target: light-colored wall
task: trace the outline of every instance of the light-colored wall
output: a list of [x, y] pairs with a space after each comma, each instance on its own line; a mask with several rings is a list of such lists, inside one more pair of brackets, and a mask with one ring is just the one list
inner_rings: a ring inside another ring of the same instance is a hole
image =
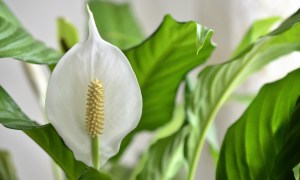
[[[198, 21], [207, 26], [215, 29], [215, 33], [214, 40], [219, 46], [213, 56], [212, 63], [224, 61], [229, 56], [231, 51], [241, 37], [247, 27], [254, 19], [269, 16], [275, 14], [285, 16], [292, 13], [300, 6], [300, 2], [293, 0], [279, 1], [281, 0], [261, 0], [257, 1], [245, 0], [188, 0], [184, 1], [180, 0], [132, 0], [134, 11], [136, 12], [146, 34], [151, 34], [160, 23], [163, 17], [166, 13], [170, 13], [177, 19], [181, 21], [194, 20]], [[57, 47], [56, 34], [56, 24], [55, 19], [59, 16], [64, 16], [69, 18], [79, 29], [82, 38], [84, 37], [85, 25], [84, 1], [80, 0], [29, 0], [25, 1], [15, 0], [3, 0], [20, 20], [27, 30], [37, 38], [45, 42], [52, 47]], [[50, 160], [46, 154], [34, 143], [29, 138], [19, 131], [10, 130], [0, 126], [0, 149], [6, 149], [11, 151], [19, 176], [21, 180], [33, 180], [38, 179], [49, 180], [53, 179]], [[11, 95], [27, 114], [33, 119], [43, 121], [44, 115], [25, 76], [23, 69], [18, 61], [10, 59], [0, 59], [0, 83]], [[236, 105], [230, 104], [221, 109], [222, 117], [227, 116], [226, 121], [218, 117], [218, 122], [221, 130], [220, 140], [221, 140], [226, 128], [239, 114], [242, 108]], [[206, 149], [201, 157], [201, 161], [196, 179], [214, 179], [214, 171], [212, 162]], [[256, 90], [259, 86], [253, 78], [252, 81], [246, 83], [243, 89], [250, 89], [254, 86]], [[267, 77], [271, 70], [267, 70], [263, 75]], [[276, 70], [276, 66], [271, 68]], [[271, 73], [272, 78], [275, 73]]]

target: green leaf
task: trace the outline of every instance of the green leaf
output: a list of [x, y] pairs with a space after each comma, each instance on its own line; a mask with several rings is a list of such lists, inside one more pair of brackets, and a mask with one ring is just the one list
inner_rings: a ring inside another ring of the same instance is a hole
[[[208, 131], [206, 141], [208, 145], [210, 154], [214, 161], [215, 165], [217, 164], [219, 153], [219, 149], [220, 149], [217, 136], [217, 129], [215, 123], [214, 124], [213, 122]], [[185, 80], [185, 89], [184, 94], [185, 92], [185, 102], [189, 102], [189, 99], [191, 95], [195, 91], [196, 83], [197, 85], [197, 80], [195, 77], [191, 76], [187, 76]], [[185, 103], [185, 109], [187, 109], [189, 105], [188, 103]]]
[[[283, 140], [282, 146], [277, 155], [276, 160], [271, 173], [271, 179], [292, 179], [294, 178], [292, 168], [300, 162], [300, 152], [298, 151], [300, 147], [299, 141], [300, 137], [300, 99], [298, 95], [298, 100], [295, 112], [290, 120], [290, 124], [285, 127], [286, 124], [284, 124], [279, 128], [283, 128], [282, 129], [278, 129], [278, 135], [276, 132], [275, 137], [277, 142]], [[285, 135], [280, 134], [283, 130], [285, 128], [286, 128]], [[298, 75], [298, 79], [294, 81], [297, 82], [299, 78], [299, 76]], [[281, 142], [277, 143], [280, 145]], [[285, 138], [284, 140], [280, 138]], [[289, 85], [292, 84], [291, 82]], [[287, 121], [283, 122], [284, 123]], [[282, 137], [277, 137], [280, 136]]]
[[15, 168], [13, 164], [12, 159], [9, 152], [1, 150], [0, 151], [0, 179], [3, 180], [16, 180], [18, 179], [16, 173]]
[[147, 151], [145, 151], [139, 161], [136, 165], [134, 170], [131, 176], [131, 179], [141, 179], [145, 180], [158, 179], [164, 180], [165, 179], [172, 179], [177, 174], [180, 167], [185, 163], [184, 154], [184, 148], [185, 138], [187, 134], [187, 128], [180, 129], [184, 121], [184, 109], [183, 105], [180, 105], [175, 108], [175, 111], [172, 119], [169, 123], [162, 127], [157, 130], [150, 146]]
[[122, 49], [126, 49], [135, 45], [141, 42], [144, 38], [143, 34], [135, 17], [131, 9], [130, 4], [127, 3], [119, 4], [102, 0], [90, 0], [89, 5], [92, 12], [93, 12], [97, 28], [98, 28], [101, 35], [104, 39]]
[[[116, 180], [123, 180], [124, 178], [125, 177], [129, 177], [127, 178], [128, 180], [130, 176], [132, 171], [132, 168], [127, 165], [117, 164], [115, 164], [109, 168], [108, 172], [111, 176], [111, 179]], [[106, 164], [109, 166], [110, 166], [110, 164]], [[106, 168], [104, 167], [103, 167], [104, 169]]]
[[300, 101], [297, 102], [300, 92], [300, 86], [299, 82], [300, 76], [300, 68], [279, 81], [264, 86], [249, 107], [238, 121], [228, 129], [222, 147], [217, 172], [217, 179], [274, 179], [283, 180], [294, 179], [292, 168], [300, 162], [300, 146], [299, 142], [300, 136]]
[[299, 163], [293, 168], [294, 178], [295, 180], [299, 180], [300, 176], [300, 163]]
[[21, 26], [21, 24], [18, 20], [14, 15], [8, 8], [4, 3], [2, 0], [0, 0], [0, 17], [2, 17], [14, 25], [19, 26]]
[[[206, 60], [211, 54], [215, 46], [211, 42], [212, 30], [201, 26], [195, 22], [179, 23], [174, 20], [171, 16], [166, 16], [161, 26], [147, 41], [136, 47], [125, 51], [125, 54], [129, 60], [138, 80], [143, 96], [143, 115], [137, 129], [142, 130], [152, 130], [167, 123], [171, 118], [177, 89], [180, 83], [188, 72], [199, 65], [205, 62]], [[201, 38], [196, 34], [201, 30]]]
[[50, 48], [46, 47], [44, 43], [36, 40], [28, 33], [22, 28], [20, 24], [17, 20], [5, 5], [2, 0], [0, 0], [0, 58], [8, 57], [17, 59], [23, 61], [32, 63], [43, 64], [53, 64], [57, 62], [61, 55], [60, 53]]
[[[250, 75], [272, 61], [279, 57], [295, 51], [300, 51], [300, 36], [298, 36], [300, 29], [299, 16], [300, 18], [300, 12], [298, 12], [285, 21], [278, 29], [266, 36], [262, 37], [249, 46], [233, 59], [223, 64], [210, 66], [204, 69], [198, 76], [198, 83], [193, 94], [192, 94], [188, 103], [188, 119], [192, 127], [191, 132], [188, 138], [188, 148], [189, 150], [187, 156], [189, 161], [189, 165], [191, 169], [189, 179], [193, 179], [195, 174], [197, 165], [204, 142], [209, 128], [215, 118], [216, 114], [220, 108], [236, 88], [240, 84]], [[285, 22], [293, 22], [292, 24]]]
[[20, 109], [12, 99], [5, 91], [0, 85], [0, 123], [9, 128], [13, 129], [22, 130], [39, 145], [42, 147], [65, 172], [69, 179], [73, 180], [77, 180], [81, 175], [88, 167], [80, 161], [76, 160], [71, 150], [66, 147], [63, 141], [58, 134], [51, 124], [41, 126], [35, 122], [29, 119]]
[[9, 128], [16, 129], [21, 129], [19, 128], [26, 129], [30, 129], [38, 126], [39, 125], [35, 122], [30, 120], [21, 110], [18, 106], [12, 99], [5, 91], [2, 87], [1, 85], [0, 88], [0, 123], [5, 126]]
[[78, 32], [76, 28], [71, 22], [64, 18], [58, 18], [57, 21], [58, 37], [60, 48], [63, 52], [66, 52], [79, 41], [79, 36]]
[[78, 179], [85, 170], [88, 167], [83, 163], [81, 162], [76, 160], [71, 150], [68, 149], [65, 145], [63, 141], [55, 130], [52, 125], [48, 124], [48, 125], [35, 128], [32, 129], [22, 130], [32, 139], [49, 154], [52, 158], [62, 169], [65, 172], [69, 179]]
[[283, 33], [283, 32], [288, 30], [294, 26], [294, 25], [300, 21], [300, 15], [299, 17], [300, 11], [300, 9], [298, 9], [298, 11], [294, 13], [291, 17], [284, 21], [277, 29], [270, 33], [271, 36], [273, 36]]
[[155, 179], [166, 180], [173, 179], [174, 177], [183, 166], [186, 161], [184, 155], [185, 139], [189, 131], [188, 127], [184, 127], [183, 129], [167, 137], [160, 139], [156, 142], [150, 146], [149, 151], [143, 158], [145, 164], [142, 167], [134, 179], [141, 180], [151, 180]]
[[214, 48], [211, 38], [213, 34], [212, 30], [193, 22], [179, 23], [170, 16], [166, 16], [163, 22], [157, 31], [143, 43], [136, 47], [125, 51], [125, 54], [129, 60], [138, 80], [142, 92], [143, 100], [143, 110], [142, 117], [136, 129], [130, 134], [125, 139], [122, 143], [122, 149], [124, 149], [136, 132], [144, 130], [153, 130], [169, 122], [171, 118], [177, 90], [180, 84], [188, 72], [199, 65], [204, 63], [211, 54]]
[[92, 168], [88, 168], [78, 179], [79, 180], [111, 180], [110, 176], [106, 174], [100, 173], [96, 169]]
[[299, 180], [300, 176], [300, 163], [299, 163], [293, 168], [294, 178], [295, 180]]
[[242, 40], [232, 55], [232, 57], [236, 56], [237, 55], [248, 46], [255, 42], [258, 38], [269, 33], [273, 26], [281, 20], [281, 18], [279, 17], [271, 17], [269, 18], [263, 19], [255, 21], [251, 26], [247, 32], [244, 36]]
[[213, 159], [214, 163], [214, 165], [217, 165], [218, 160], [219, 156], [219, 153], [220, 149], [217, 134], [218, 136], [217, 132], [217, 128], [215, 123], [212, 123], [212, 124], [209, 129], [207, 133], [207, 135], [206, 142], [207, 142], [210, 154]]

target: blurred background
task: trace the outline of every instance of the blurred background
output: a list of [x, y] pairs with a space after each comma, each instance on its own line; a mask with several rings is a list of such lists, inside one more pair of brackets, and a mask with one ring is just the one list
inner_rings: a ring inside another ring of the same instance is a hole
[[[170, 14], [176, 19], [180, 21], [185, 21], [194, 20], [210, 28], [214, 29], [215, 33], [213, 38], [218, 46], [208, 63], [216, 63], [224, 61], [228, 59], [231, 53], [246, 31], [249, 26], [254, 20], [272, 16], [278, 16], [287, 17], [296, 11], [300, 6], [300, 1], [296, 0], [226, 0], [187, 0], [183, 1], [177, 0], [131, 0], [132, 7], [146, 35], [150, 35], [159, 25], [165, 14]], [[61, 16], [66, 17], [75, 24], [80, 33], [81, 40], [84, 39], [86, 32], [86, 18], [84, 1], [80, 0], [29, 0], [25, 1], [15, 0], [3, 0], [15, 14], [22, 23], [25, 28], [36, 38], [43, 41], [49, 46], [58, 49], [57, 36], [56, 19]], [[41, 149], [30, 139], [26, 135], [19, 131], [10, 130], [0, 126], [0, 149], [5, 149], [11, 152], [13, 160], [16, 166], [18, 177], [22, 180], [33, 180], [37, 179], [50, 180], [54, 180], [51, 167], [51, 162], [46, 153]], [[31, 118], [41, 123], [44, 123], [44, 113], [30, 85], [20, 62], [12, 59], [0, 59], [0, 83], [10, 94], [13, 98]], [[291, 70], [300, 67], [299, 54], [295, 53], [278, 61], [277, 61], [254, 75], [245, 83], [240, 87], [238, 91], [243, 93], [254, 94], [260, 88], [263, 83], [275, 80], [281, 77]], [[227, 127], [239, 117], [245, 106], [237, 101], [231, 100], [222, 108], [217, 118], [218, 137], [220, 144]], [[214, 166], [213, 162], [206, 147], [200, 160], [196, 179], [214, 179]], [[129, 164], [133, 163], [136, 159], [141, 147], [141, 143], [147, 143], [149, 139], [149, 134], [143, 133], [135, 142], [124, 162]]]

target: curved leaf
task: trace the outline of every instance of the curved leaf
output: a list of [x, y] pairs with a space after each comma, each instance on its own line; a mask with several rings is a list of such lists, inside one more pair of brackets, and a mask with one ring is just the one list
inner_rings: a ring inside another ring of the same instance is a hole
[[185, 139], [188, 133], [188, 127], [181, 128], [184, 121], [184, 110], [183, 106], [177, 106], [175, 110], [173, 118], [169, 123], [162, 127], [157, 130], [150, 146], [148, 150], [144, 152], [139, 161], [136, 165], [134, 170], [131, 176], [131, 179], [140, 179], [144, 180], [161, 179], [161, 180], [168, 179], [173, 179], [183, 165], [186, 161], [184, 155], [184, 147]]
[[263, 67], [265, 65], [281, 56], [291, 52], [300, 50], [300, 36], [298, 35], [300, 30], [300, 12], [298, 12], [282, 23], [281, 26], [266, 36], [262, 37], [246, 48], [240, 54], [230, 61], [219, 65], [210, 66], [206, 68], [199, 74], [198, 83], [193, 94], [192, 94], [188, 103], [188, 118], [192, 128], [191, 132], [188, 138], [188, 157], [191, 170], [189, 179], [193, 179], [196, 169], [198, 160], [209, 128], [215, 117], [217, 112], [224, 103], [239, 84], [241, 84], [249, 75]]
[[[63, 141], [58, 134], [51, 124], [41, 126], [35, 122], [29, 119], [20, 109], [12, 99], [5, 91], [0, 85], [0, 123], [9, 128], [13, 129], [22, 130], [38, 144], [44, 149], [65, 172], [69, 179], [73, 180], [77, 180], [85, 171], [88, 167], [83, 163], [75, 159], [72, 151], [68, 149], [65, 145]], [[98, 176], [102, 176], [100, 172]]]
[[57, 25], [58, 37], [60, 48], [63, 52], [66, 52], [79, 41], [79, 36], [78, 32], [76, 28], [71, 22], [66, 19], [61, 17], [57, 19]]
[[43, 126], [39, 126], [35, 128], [22, 130], [41, 147], [49, 154], [52, 158], [62, 169], [65, 172], [69, 179], [78, 179], [85, 170], [87, 167], [85, 164], [75, 159], [73, 154], [72, 151], [67, 148], [58, 134], [51, 124], [50, 126], [50, 124]]
[[[284, 137], [278, 137], [276, 136], [280, 133], [276, 134], [275, 135], [276, 141], [280, 141], [284, 138], [282, 146], [280, 150], [279, 151], [274, 164], [272, 170], [270, 177], [272, 177], [269, 179], [292, 179], [294, 178], [293, 167], [299, 163], [300, 163], [300, 154], [298, 150], [299, 150], [300, 146], [299, 142], [300, 136], [300, 104], [300, 100], [298, 96], [298, 100], [296, 109], [285, 132], [286, 133]], [[283, 131], [281, 128], [279, 131]]]
[[200, 25], [195, 22], [179, 23], [174, 20], [171, 16], [166, 16], [163, 22], [157, 31], [143, 43], [136, 47], [125, 51], [125, 54], [129, 60], [138, 80], [142, 92], [143, 100], [143, 110], [142, 117], [138, 126], [135, 130], [126, 137], [122, 144], [123, 149], [128, 144], [135, 133], [144, 130], [153, 130], [169, 122], [171, 118], [178, 86], [182, 81], [187, 73], [192, 69], [205, 62], [206, 60], [211, 54], [214, 48], [211, 38], [213, 34], [212, 30]]
[[145, 166], [143, 168], [136, 177], [135, 179], [140, 180], [166, 180], [173, 179], [183, 165], [185, 161], [184, 152], [185, 139], [188, 133], [189, 128], [185, 127], [184, 129], [179, 131], [172, 135], [165, 138], [159, 140], [149, 148], [149, 152]]
[[9, 10], [4, 4], [1, 0], [0, 1], [0, 58], [8, 57], [18, 59], [27, 62], [41, 64], [56, 64], [60, 57], [60, 53], [50, 48], [46, 47], [44, 43], [36, 40], [28, 33], [22, 28], [20, 24]]
[[13, 164], [12, 159], [9, 152], [1, 150], [0, 151], [0, 179], [5, 180], [15, 180], [19, 179], [17, 177], [15, 168]]
[[[279, 17], [271, 17], [269, 18], [263, 19], [255, 21], [248, 30], [239, 44], [233, 53], [232, 56], [233, 57], [237, 55], [248, 46], [255, 42], [258, 38], [270, 32], [274, 25], [280, 21], [282, 19]], [[219, 153], [219, 144], [217, 138], [217, 133], [216, 124], [212, 123], [207, 133], [206, 143], [207, 142], [208, 143], [210, 152], [216, 165], [217, 164]], [[250, 104], [250, 103], [254, 97], [253, 95], [247, 94], [236, 94], [236, 93], [231, 96], [231, 98], [245, 104]]]
[[[181, 23], [176, 22], [171, 16], [166, 16], [160, 28], [150, 38], [140, 45], [125, 52], [125, 54], [129, 60], [136, 75], [143, 94], [143, 114], [140, 122], [137, 128], [139, 130], [152, 130], [168, 122], [171, 118], [177, 89], [180, 83], [184, 78], [187, 72], [205, 62], [210, 55], [214, 48], [214, 46], [211, 41], [211, 37], [213, 33], [211, 30], [201, 26], [195, 22]], [[196, 35], [201, 31], [201, 36]]]
[[294, 176], [295, 180], [299, 180], [300, 176], [300, 163], [298, 163], [298, 165], [293, 168]]
[[35, 122], [30, 120], [21, 110], [18, 106], [13, 100], [5, 91], [2, 87], [1, 85], [0, 88], [0, 123], [5, 126], [9, 128], [16, 129], [25, 128], [23, 129], [28, 129], [33, 128], [38, 126], [39, 125]]
[[4, 3], [3, 0], [0, 0], [0, 17], [2, 17], [13, 24], [13, 25], [20, 26], [21, 26], [21, 24], [18, 20], [14, 15], [8, 8]]
[[141, 42], [144, 38], [143, 34], [135, 17], [132, 11], [129, 3], [116, 3], [103, 0], [89, 0], [89, 6], [94, 15], [95, 20], [97, 28], [98, 28], [101, 35], [105, 40], [117, 46], [122, 49], [126, 49], [136, 45]]
[[281, 80], [271, 84], [266, 85], [262, 88], [257, 96], [249, 107], [238, 121], [228, 129], [222, 147], [217, 172], [217, 179], [274, 179], [282, 180], [294, 179], [292, 168], [300, 162], [299, 140], [300, 138], [300, 100], [297, 104], [297, 99], [300, 94], [300, 86], [299, 82], [300, 76], [300, 68]]
[[253, 43], [260, 37], [269, 33], [272, 27], [282, 19], [278, 17], [271, 17], [269, 18], [258, 20], [252, 24], [250, 28], [248, 30], [243, 38], [240, 43], [235, 50], [232, 56], [233, 57], [237, 55], [243, 50]]

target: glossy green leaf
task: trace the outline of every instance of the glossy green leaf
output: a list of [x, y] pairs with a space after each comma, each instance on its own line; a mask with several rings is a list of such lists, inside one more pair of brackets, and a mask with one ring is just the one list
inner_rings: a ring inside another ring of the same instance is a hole
[[151, 180], [155, 179], [166, 180], [174, 178], [174, 177], [183, 166], [186, 161], [184, 155], [185, 139], [189, 130], [186, 126], [184, 129], [177, 132], [168, 137], [157, 140], [149, 149], [149, 153], [145, 156], [146, 160], [145, 164], [142, 169], [134, 179], [141, 180]]
[[43, 64], [53, 64], [57, 62], [60, 57], [60, 53], [50, 48], [46, 47], [44, 43], [41, 42], [34, 39], [29, 33], [24, 30], [20, 24], [9, 10], [5, 5], [2, 0], [0, 0], [0, 58], [8, 57], [17, 59], [23, 61], [32, 63]]
[[[217, 137], [217, 132], [216, 125], [213, 123], [210, 127], [207, 134], [206, 141], [208, 145], [210, 154], [214, 161], [214, 162], [216, 166], [217, 162], [219, 154], [219, 145]], [[189, 102], [190, 97], [193, 93], [194, 92], [196, 87], [197, 81], [196, 77], [192, 76], [187, 76], [185, 80], [185, 89], [184, 93], [185, 97], [185, 102]], [[188, 103], [185, 103], [185, 109], [188, 109], [189, 105]]]
[[5, 126], [9, 128], [16, 129], [29, 129], [37, 127], [38, 125], [37, 123], [29, 119], [21, 110], [18, 106], [12, 99], [5, 91], [0, 85], [0, 123]]
[[[299, 141], [300, 137], [300, 120], [299, 122], [300, 116], [300, 99], [298, 95], [298, 100], [295, 112], [294, 113], [290, 120], [288, 127], [286, 127], [285, 135], [278, 137], [285, 127], [286, 123], [283, 123], [283, 127], [281, 127], [275, 135], [276, 141], [283, 141], [282, 146], [277, 155], [276, 160], [271, 173], [270, 175], [272, 180], [273, 179], [292, 179], [294, 178], [292, 168], [300, 162], [300, 152], [298, 151], [300, 147]], [[295, 79], [295, 83], [299, 79], [299, 75], [296, 81]]]
[[258, 38], [269, 33], [276, 23], [277, 23], [282, 19], [278, 17], [271, 17], [269, 18], [263, 19], [255, 21], [248, 30], [241, 41], [232, 55], [233, 57], [237, 55], [248, 46], [255, 42]]
[[4, 3], [3, 0], [0, 0], [0, 17], [2, 17], [14, 25], [19, 26], [21, 26], [21, 24], [18, 20], [14, 15]]
[[298, 9], [298, 11], [294, 13], [291, 17], [284, 21], [277, 29], [270, 33], [271, 36], [274, 36], [282, 33], [290, 29], [291, 27], [292, 29], [294, 25], [300, 21], [300, 15], [299, 17], [300, 11], [300, 9]]
[[299, 180], [300, 178], [300, 163], [298, 163], [297, 166], [296, 165], [293, 169], [294, 175], [295, 180]]
[[[22, 130], [47, 152], [53, 159], [63, 170], [70, 180], [77, 180], [81, 175], [88, 168], [85, 164], [75, 159], [73, 153], [65, 145], [63, 141], [58, 134], [51, 124], [41, 126], [35, 122], [29, 119], [20, 109], [17, 105], [0, 85], [0, 123], [9, 128], [18, 130]], [[98, 176], [101, 176], [100, 172]]]
[[115, 3], [103, 0], [90, 0], [89, 4], [90, 8], [94, 15], [95, 21], [98, 29], [102, 37], [109, 42], [117, 46], [122, 49], [126, 49], [135, 45], [141, 42], [144, 38], [143, 34], [137, 21], [130, 6], [130, 4], [126, 3]]
[[[214, 48], [214, 46], [211, 42], [212, 30], [205, 28], [194, 22], [182, 23], [177, 22], [170, 16], [166, 16], [160, 28], [146, 41], [142, 44], [125, 52], [136, 74], [142, 91], [144, 103], [143, 104], [143, 112], [142, 119], [137, 129], [154, 129], [168, 122], [171, 117], [174, 104], [174, 101], [178, 86], [188, 72], [192, 69], [205, 62], [210, 55]], [[201, 36], [195, 34], [201, 30]]]
[[73, 153], [67, 148], [62, 140], [52, 125], [48, 125], [39, 127], [31, 129], [23, 130], [24, 132], [49, 154], [52, 158], [62, 169], [65, 172], [69, 179], [78, 179], [83, 172], [84, 172], [87, 167], [85, 164], [75, 159]]
[[15, 167], [13, 164], [13, 162], [9, 152], [1, 150], [0, 151], [0, 179], [3, 180], [18, 180], [16, 172]]
[[[187, 155], [191, 169], [189, 179], [193, 180], [199, 158], [208, 130], [211, 124], [215, 118], [216, 114], [220, 108], [236, 88], [240, 84], [250, 75], [272, 61], [279, 57], [295, 51], [300, 51], [300, 36], [298, 36], [300, 29], [300, 12], [298, 12], [288, 19], [277, 29], [266, 36], [260, 38], [244, 50], [232, 60], [222, 64], [210, 66], [204, 69], [198, 76], [198, 83], [193, 94], [192, 94], [188, 103], [188, 119], [192, 127], [191, 133], [189, 134], [188, 141], [188, 148], [189, 150]], [[293, 22], [291, 23], [285, 23], [287, 22]]]
[[298, 170], [298, 180], [300, 179], [300, 167]]
[[179, 23], [170, 16], [166, 16], [163, 22], [157, 31], [150, 37], [140, 45], [126, 51], [125, 54], [129, 60], [138, 80], [142, 92], [143, 100], [143, 110], [142, 117], [138, 126], [133, 132], [126, 137], [122, 144], [123, 149], [128, 144], [135, 133], [144, 130], [153, 130], [169, 122], [171, 118], [175, 100], [177, 89], [187, 73], [192, 69], [205, 62], [212, 52], [214, 48], [211, 38], [213, 34], [212, 30], [193, 22]]
[[219, 145], [217, 134], [217, 127], [215, 123], [212, 123], [212, 124], [209, 129], [207, 133], [207, 136], [206, 141], [208, 145], [209, 151], [214, 163], [214, 165], [216, 165], [218, 161], [220, 148]]
[[237, 122], [228, 129], [222, 147], [217, 172], [217, 179], [253, 179], [292, 180], [294, 177], [292, 169], [300, 162], [300, 145], [299, 141], [300, 137], [300, 101], [296, 102], [300, 95], [300, 68], [279, 81], [264, 86], [248, 108]]
[[[220, 149], [218, 140], [217, 135], [217, 131], [215, 122], [214, 124], [213, 122], [209, 129], [207, 134], [206, 141], [207, 142], [210, 154], [214, 161], [215, 165], [217, 164], [219, 153], [219, 149]], [[193, 93], [195, 90], [197, 82], [195, 77], [191, 76], [187, 76], [185, 82], [185, 102], [189, 102], [190, 97]], [[189, 105], [188, 103], [185, 103], [185, 109], [188, 109]]]
[[185, 162], [184, 153], [184, 148], [185, 138], [188, 132], [187, 127], [180, 129], [184, 121], [184, 109], [183, 105], [179, 105], [181, 106], [176, 107], [172, 120], [167, 124], [157, 130], [150, 146], [147, 151], [144, 152], [139, 161], [136, 165], [134, 170], [131, 176], [131, 179], [141, 179], [145, 180], [158, 179], [164, 180], [165, 179], [173, 179]]
[[64, 52], [66, 52], [79, 41], [79, 35], [77, 30], [75, 26], [68, 20], [64, 18], [58, 18], [57, 20], [57, 24], [58, 38], [60, 49]]

